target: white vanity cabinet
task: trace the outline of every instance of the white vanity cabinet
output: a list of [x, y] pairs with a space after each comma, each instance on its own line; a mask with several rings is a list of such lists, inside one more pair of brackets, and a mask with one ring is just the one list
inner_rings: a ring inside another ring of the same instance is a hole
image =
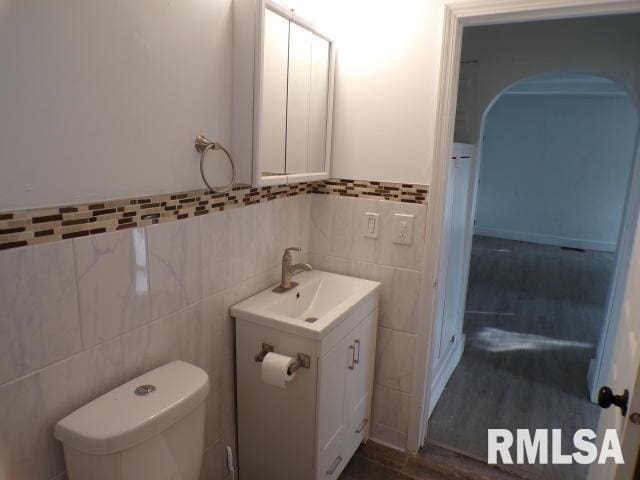
[[[275, 320], [266, 324], [242, 306], [251, 299], [232, 308], [232, 314], [236, 319], [236, 341], [239, 463], [240, 478], [244, 480], [265, 479], [317, 480], [338, 478], [360, 444], [368, 438], [370, 421], [378, 311], [379, 283], [357, 279], [352, 280], [366, 283], [366, 289], [360, 290], [355, 301], [329, 325], [316, 331], [305, 332], [305, 312], [299, 313], [301, 325], [280, 327]], [[275, 353], [295, 357], [299, 352], [310, 357], [309, 368], [299, 368], [294, 378], [282, 389], [261, 381], [261, 364], [254, 359], [264, 343], [273, 346]], [[301, 281], [301, 292], [291, 291], [291, 296], [308, 294], [318, 298], [317, 292], [308, 292]], [[276, 295], [268, 290], [256, 296]], [[308, 272], [309, 278], [318, 273], [334, 276], [323, 272]], [[318, 323], [323, 323], [323, 317], [319, 315]]]
[[332, 349], [319, 360], [318, 375], [318, 423], [317, 442], [318, 468], [316, 479], [336, 479], [362, 441], [368, 437], [370, 419], [377, 323], [377, 311], [364, 320]]

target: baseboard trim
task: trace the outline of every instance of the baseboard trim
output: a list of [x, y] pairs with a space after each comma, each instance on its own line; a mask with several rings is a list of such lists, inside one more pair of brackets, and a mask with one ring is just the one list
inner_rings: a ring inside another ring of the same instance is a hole
[[476, 226], [473, 234], [478, 235], [534, 243], [549, 245], [561, 246], [591, 250], [610, 252], [615, 252], [617, 243], [602, 241], [573, 238], [529, 232], [483, 227]]
[[463, 333], [454, 346], [450, 349], [448, 354], [442, 362], [440, 367], [436, 373], [431, 387], [430, 394], [429, 410], [428, 415], [430, 417], [443, 392], [445, 387], [458, 364], [464, 351], [466, 337]]

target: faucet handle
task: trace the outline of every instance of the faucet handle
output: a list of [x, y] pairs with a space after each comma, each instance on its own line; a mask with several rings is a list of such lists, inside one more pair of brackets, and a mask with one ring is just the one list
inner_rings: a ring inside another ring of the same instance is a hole
[[300, 247], [289, 247], [285, 248], [285, 254], [291, 251], [301, 252], [302, 250], [302, 248]]

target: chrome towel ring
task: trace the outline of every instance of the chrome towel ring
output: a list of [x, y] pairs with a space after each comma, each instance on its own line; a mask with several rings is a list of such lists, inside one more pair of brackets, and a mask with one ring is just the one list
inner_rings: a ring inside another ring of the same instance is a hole
[[[230, 153], [219, 143], [214, 141], [212, 142], [202, 135], [199, 135], [195, 141], [195, 148], [197, 152], [201, 153], [200, 164], [200, 170], [203, 181], [210, 190], [216, 193], [227, 193], [231, 191], [234, 185], [236, 174], [236, 168]], [[206, 179], [204, 171], [204, 161], [206, 154], [211, 150], [222, 150], [226, 155], [230, 164], [232, 172], [232, 176], [230, 184], [223, 188], [215, 188]]]

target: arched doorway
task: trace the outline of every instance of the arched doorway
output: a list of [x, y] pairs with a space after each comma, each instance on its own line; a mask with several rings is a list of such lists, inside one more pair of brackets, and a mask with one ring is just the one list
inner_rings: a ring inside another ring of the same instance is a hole
[[[595, 428], [600, 410], [589, 402], [588, 387], [597, 385], [599, 371], [606, 369], [608, 339], [615, 337], [615, 326], [606, 320], [616, 318], [617, 292], [622, 291], [638, 208], [637, 189], [629, 189], [638, 129], [637, 102], [620, 83], [598, 75], [567, 73], [532, 77], [516, 82], [498, 95], [485, 110], [474, 172], [469, 179], [473, 193], [468, 204], [469, 220], [475, 220], [476, 241], [472, 250], [470, 237], [465, 251], [467, 266], [472, 255], [464, 320], [467, 339], [465, 352], [433, 414], [428, 433], [430, 441], [486, 460], [486, 428], [559, 428], [573, 432], [578, 428]], [[582, 473], [569, 472], [562, 478], [581, 478]]]

